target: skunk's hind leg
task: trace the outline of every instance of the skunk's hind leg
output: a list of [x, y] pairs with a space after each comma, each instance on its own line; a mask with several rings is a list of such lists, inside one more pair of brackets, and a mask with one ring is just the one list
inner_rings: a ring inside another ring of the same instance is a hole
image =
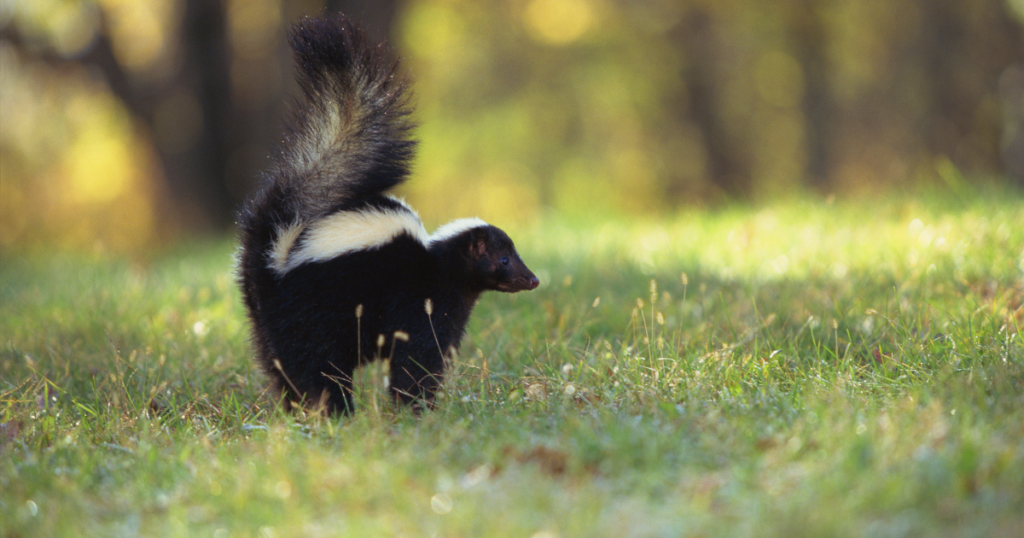
[[428, 407], [433, 408], [435, 396], [443, 382], [443, 374], [444, 362], [435, 348], [432, 353], [420, 354], [421, 361], [407, 356], [403, 361], [396, 358], [391, 360], [391, 374], [390, 389], [393, 397], [397, 402], [417, 408]]

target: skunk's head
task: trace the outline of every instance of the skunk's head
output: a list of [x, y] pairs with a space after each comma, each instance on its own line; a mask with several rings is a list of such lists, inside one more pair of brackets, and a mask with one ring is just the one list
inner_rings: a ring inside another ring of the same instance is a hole
[[539, 284], [539, 280], [526, 266], [518, 254], [511, 239], [502, 230], [476, 218], [456, 220], [441, 227], [430, 236], [428, 243], [430, 249], [460, 266], [457, 270], [459, 277], [466, 279], [466, 283], [476, 290], [494, 290], [512, 293], [525, 290], [535, 289]]
[[513, 293], [519, 291], [535, 289], [539, 284], [539, 280], [527, 267], [518, 254], [511, 239], [499, 228], [489, 225], [472, 228], [468, 231], [469, 242], [468, 247], [470, 271], [475, 280], [484, 289]]

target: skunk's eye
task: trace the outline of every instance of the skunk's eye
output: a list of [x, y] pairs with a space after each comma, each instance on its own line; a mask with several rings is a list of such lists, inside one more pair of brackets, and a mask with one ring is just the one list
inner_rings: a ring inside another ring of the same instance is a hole
[[504, 265], [508, 265], [509, 263], [509, 259], [508, 257], [504, 257], [501, 259], [501, 263]]

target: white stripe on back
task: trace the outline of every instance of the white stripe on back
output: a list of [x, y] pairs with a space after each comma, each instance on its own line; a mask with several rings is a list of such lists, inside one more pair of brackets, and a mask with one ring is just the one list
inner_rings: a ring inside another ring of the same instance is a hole
[[482, 220], [474, 217], [475, 218], [468, 218], [458, 219], [448, 223], [438, 228], [429, 238], [427, 244], [446, 240], [456, 236], [468, 230], [475, 228], [488, 226], [488, 224]]
[[[400, 208], [373, 208], [356, 211], [341, 211], [328, 216], [306, 227], [292, 225], [280, 232], [270, 251], [271, 268], [281, 275], [305, 263], [325, 261], [353, 252], [378, 248], [388, 243], [404, 232], [424, 245], [430, 240], [416, 213], [403, 204]], [[305, 232], [297, 247], [292, 249], [301, 232]]]

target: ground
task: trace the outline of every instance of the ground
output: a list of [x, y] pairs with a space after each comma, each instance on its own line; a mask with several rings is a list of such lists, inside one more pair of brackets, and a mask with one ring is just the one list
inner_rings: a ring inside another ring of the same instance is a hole
[[1017, 192], [883, 201], [803, 201], [587, 223], [552, 215], [531, 226], [508, 227], [524, 259], [543, 281], [539, 290], [515, 295], [487, 294], [477, 309], [437, 409], [418, 415], [392, 407], [384, 395], [385, 368], [368, 368], [360, 373], [357, 414], [341, 418], [283, 413], [264, 391], [264, 379], [251, 364], [246, 322], [233, 275], [232, 240], [192, 242], [158, 255], [115, 256], [33, 252], [0, 254], [0, 536], [562, 536], [1019, 536], [1024, 534], [1024, 397], [1024, 198]]

